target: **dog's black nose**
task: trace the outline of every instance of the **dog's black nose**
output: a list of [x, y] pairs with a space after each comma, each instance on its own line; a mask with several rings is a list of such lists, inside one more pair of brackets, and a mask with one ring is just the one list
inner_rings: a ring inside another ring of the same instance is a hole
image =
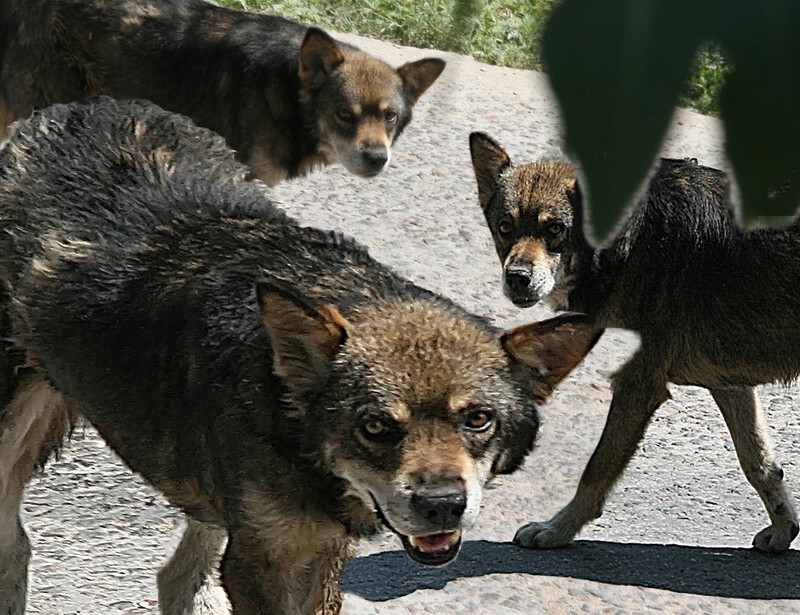
[[526, 269], [507, 269], [505, 272], [505, 283], [510, 291], [515, 294], [524, 294], [528, 289], [531, 283], [532, 277], [530, 270]]
[[376, 172], [381, 171], [388, 161], [388, 155], [385, 149], [376, 149], [374, 150], [370, 149], [362, 152], [362, 156], [365, 163], [368, 168]]
[[421, 490], [412, 495], [411, 504], [416, 513], [429, 522], [435, 523], [445, 528], [451, 527], [459, 522], [466, 508], [466, 493], [463, 488], [451, 486], [443, 486], [441, 487]]

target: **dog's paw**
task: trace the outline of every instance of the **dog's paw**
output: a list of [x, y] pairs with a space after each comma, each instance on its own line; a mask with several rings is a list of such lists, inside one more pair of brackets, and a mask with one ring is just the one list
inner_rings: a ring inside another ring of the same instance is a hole
[[513, 542], [520, 547], [532, 549], [545, 549], [563, 547], [571, 544], [574, 534], [560, 530], [551, 522], [533, 522], [521, 527], [514, 537]]
[[800, 531], [797, 522], [793, 522], [785, 528], [777, 528], [773, 525], [767, 527], [760, 531], [754, 538], [752, 543], [755, 549], [765, 552], [781, 552], [787, 550], [794, 539]]

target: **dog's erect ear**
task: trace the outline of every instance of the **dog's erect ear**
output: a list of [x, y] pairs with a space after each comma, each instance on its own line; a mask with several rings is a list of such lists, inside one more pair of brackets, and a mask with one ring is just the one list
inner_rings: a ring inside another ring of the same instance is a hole
[[472, 162], [478, 187], [478, 196], [481, 207], [485, 211], [492, 196], [497, 189], [502, 172], [511, 166], [511, 160], [507, 153], [499, 144], [486, 134], [481, 132], [472, 132], [469, 139]]
[[445, 61], [437, 58], [427, 58], [418, 61], [406, 63], [399, 67], [397, 71], [401, 78], [409, 95], [412, 105], [416, 103], [419, 98], [433, 83], [437, 79], [444, 69], [446, 64]]
[[257, 285], [257, 295], [263, 319], [269, 332], [273, 351], [275, 373], [284, 380], [293, 393], [299, 394], [311, 388], [326, 375], [330, 362], [347, 338], [348, 323], [334, 306], [326, 306], [318, 309], [311, 306], [282, 286], [269, 282], [262, 282]]
[[554, 318], [520, 327], [504, 332], [501, 337], [502, 346], [511, 359], [517, 364], [532, 371], [534, 395], [537, 402], [542, 403], [547, 399], [559, 382], [569, 374], [572, 370], [588, 353], [596, 343], [603, 331], [589, 322], [588, 317], [582, 314], [566, 313]]
[[344, 61], [344, 56], [335, 40], [324, 31], [318, 28], [310, 27], [307, 32], [300, 49], [300, 64], [299, 68], [301, 80], [307, 86], [327, 76]]

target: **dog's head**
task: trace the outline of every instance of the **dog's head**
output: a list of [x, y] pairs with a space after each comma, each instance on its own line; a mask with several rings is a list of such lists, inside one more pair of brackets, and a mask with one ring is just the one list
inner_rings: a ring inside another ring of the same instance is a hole
[[372, 177], [383, 171], [389, 163], [391, 146], [411, 119], [412, 108], [423, 93], [440, 75], [446, 64], [443, 60], [432, 58], [407, 63], [396, 69], [367, 54], [338, 43], [322, 30], [310, 27], [301, 46], [300, 59], [301, 96], [316, 124], [322, 152], [330, 162], [340, 161], [349, 172], [362, 177]]
[[579, 263], [589, 248], [583, 234], [582, 206], [577, 174], [573, 166], [566, 162], [550, 160], [514, 167], [508, 155], [500, 145], [483, 132], [470, 134], [470, 149], [478, 187], [478, 197], [503, 267], [503, 287], [506, 295], [517, 307], [528, 307], [546, 298], [553, 308], [561, 310], [568, 308], [567, 300]]
[[431, 566], [447, 563], [458, 554], [463, 530], [475, 522], [481, 505], [483, 487], [492, 476], [516, 470], [532, 446], [538, 427], [537, 405], [543, 402], [562, 378], [585, 356], [597, 338], [597, 331], [575, 314], [501, 333], [443, 301], [427, 299], [384, 302], [353, 312], [347, 321], [335, 306], [311, 306], [284, 290], [266, 282], [258, 287], [261, 310], [272, 341], [276, 373], [284, 380], [292, 400], [311, 429], [317, 429], [325, 468], [345, 482], [347, 494], [381, 519], [401, 540], [410, 558]]

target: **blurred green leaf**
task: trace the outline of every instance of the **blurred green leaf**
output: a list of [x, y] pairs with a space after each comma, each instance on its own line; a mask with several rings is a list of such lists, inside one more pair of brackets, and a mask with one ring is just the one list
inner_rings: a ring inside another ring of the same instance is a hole
[[651, 166], [691, 69], [692, 60], [703, 39], [685, 14], [690, 2], [650, 0], [567, 0], [553, 12], [542, 42], [544, 61], [563, 111], [567, 148], [578, 160], [585, 176], [591, 207], [589, 219], [595, 239], [601, 241], [606, 238]]
[[[793, 0], [758, 2], [738, 0], [734, 11], [716, 34], [732, 56], [734, 67], [721, 91], [721, 114], [725, 124], [727, 153], [732, 162], [742, 198], [741, 209], [743, 221], [749, 223], [763, 216], [769, 217], [772, 223], [781, 218], [786, 220], [794, 214], [800, 197], [800, 84], [800, 2]], [[731, 7], [724, 5], [728, 12]]]
[[800, 2], [794, 0], [628, 0], [567, 0], [554, 11], [543, 38], [544, 60], [563, 110], [567, 148], [581, 164], [591, 203], [590, 227], [596, 241], [606, 239], [652, 164], [690, 70], [693, 57], [706, 41], [719, 43], [732, 60], [733, 67], [721, 92], [721, 113], [726, 129], [726, 146], [742, 194], [742, 218], [748, 223], [761, 216], [786, 218], [795, 212], [800, 194], [800, 40]]

